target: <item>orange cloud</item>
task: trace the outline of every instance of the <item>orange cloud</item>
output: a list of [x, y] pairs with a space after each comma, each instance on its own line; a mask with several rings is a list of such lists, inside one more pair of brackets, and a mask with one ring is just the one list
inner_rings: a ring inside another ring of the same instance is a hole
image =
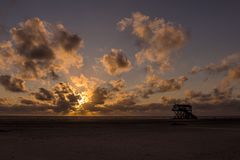
[[179, 49], [183, 47], [188, 37], [184, 29], [179, 25], [173, 25], [173, 23], [165, 21], [164, 19], [160, 18], [151, 19], [150, 17], [143, 14], [139, 12], [134, 12], [130, 18], [124, 18], [118, 22], [118, 27], [120, 31], [124, 31], [128, 27], [132, 30], [132, 34], [137, 38], [138, 45], [140, 49], [135, 55], [138, 64], [142, 64], [145, 61], [158, 64], [160, 71], [164, 72], [172, 68], [170, 61], [172, 54]]

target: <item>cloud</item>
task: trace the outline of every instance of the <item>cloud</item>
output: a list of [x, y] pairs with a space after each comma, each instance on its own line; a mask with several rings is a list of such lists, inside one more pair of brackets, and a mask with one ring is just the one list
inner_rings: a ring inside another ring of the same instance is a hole
[[71, 79], [73, 84], [77, 87], [76, 90], [81, 92], [79, 96], [84, 96], [81, 98], [87, 97], [80, 107], [76, 112], [76, 113], [83, 114], [97, 112], [104, 112], [110, 111], [109, 109], [104, 106], [110, 102], [117, 101], [122, 94], [120, 93], [125, 87], [125, 82], [123, 79], [115, 80], [111, 80], [106, 82], [93, 77], [88, 78], [83, 75], [83, 74], [78, 77], [73, 76], [73, 77], [69, 78]]
[[[96, 115], [94, 114], [101, 115], [144, 115], [149, 113], [150, 114], [160, 114], [164, 115], [163, 111], [169, 111], [169, 106], [167, 106], [163, 104], [158, 103], [144, 104], [137, 104], [136, 101], [136, 96], [131, 93], [135, 93], [133, 92], [124, 92], [122, 93], [118, 91], [112, 91], [105, 89], [107, 88], [102, 89], [104, 88], [99, 89], [98, 87], [97, 91], [101, 90], [102, 95], [98, 92], [94, 92], [94, 97], [96, 96], [100, 96], [101, 97], [99, 101], [94, 98], [93, 101], [83, 104], [83, 108], [85, 108], [79, 113], [85, 114], [89, 113], [92, 115]], [[101, 100], [105, 99], [102, 102]]]
[[34, 19], [27, 20], [26, 22], [22, 23], [17, 27], [12, 28], [10, 31], [12, 38], [17, 50], [17, 54], [18, 54], [27, 58], [28, 59], [37, 59], [35, 60], [41, 59], [50, 60], [55, 57], [54, 56], [53, 50], [51, 48], [48, 39], [50, 35], [45, 26], [44, 22], [42, 21], [38, 18], [34, 18]]
[[240, 77], [240, 65], [237, 66], [229, 70], [228, 75], [229, 78], [234, 79], [239, 79]]
[[30, 104], [12, 104], [4, 105], [0, 105], [0, 114], [3, 115], [13, 114], [14, 115], [18, 114], [29, 115], [35, 114], [36, 115], [44, 115], [53, 114], [51, 110], [52, 106], [51, 106], [44, 104], [32, 104], [28, 103]]
[[20, 101], [21, 104], [26, 105], [34, 105], [38, 106], [40, 104], [38, 102], [33, 100], [22, 98]]
[[89, 81], [87, 77], [82, 74], [79, 76], [71, 76], [70, 79], [71, 81], [75, 86], [80, 88], [81, 87], [85, 87], [90, 86], [89, 83]]
[[207, 102], [197, 103], [192, 103], [192, 106], [194, 106], [194, 112], [198, 113], [196, 114], [199, 115], [205, 116], [203, 115], [210, 116], [208, 115], [213, 116], [235, 116], [240, 114], [240, 106], [239, 108], [240, 103], [239, 99], [228, 99], [228, 100], [217, 102], [219, 103], [211, 103]]
[[[145, 96], [156, 93], [179, 90], [186, 79], [182, 78], [176, 79], [163, 80], [153, 75], [153, 67], [149, 64], [148, 71], [148, 79], [142, 84], [142, 88], [136, 88], [130, 89], [126, 88], [125, 80], [121, 79], [105, 81], [92, 77], [88, 78], [82, 74], [79, 76], [70, 76], [72, 86], [68, 83], [59, 83], [51, 88], [44, 88], [40, 86], [39, 91], [29, 92], [30, 98], [21, 98], [17, 105], [8, 105], [7, 107], [11, 106], [13, 110], [19, 111], [21, 107], [28, 112], [44, 112], [56, 114], [89, 113], [97, 112], [100, 113], [113, 113], [116, 111], [127, 112], [155, 110], [152, 108], [159, 108], [154, 105], [147, 110], [147, 104], [138, 109], [138, 101]], [[23, 79], [22, 83], [19, 82], [25, 90], [24, 80], [45, 80], [46, 78], [57, 79], [60, 77], [61, 73], [68, 74], [71, 67], [80, 68], [83, 64], [83, 60], [80, 54], [80, 49], [84, 46], [82, 38], [77, 35], [70, 32], [61, 24], [53, 25], [38, 18], [32, 18], [20, 23], [16, 26], [10, 29], [11, 39], [0, 43], [0, 60], [1, 65], [0, 69], [2, 73], [10, 72], [18, 76], [18, 80]], [[134, 26], [134, 35], [138, 38], [140, 49], [148, 51], [158, 49], [152, 53], [158, 55], [163, 48], [165, 50], [160, 53], [164, 52], [169, 53], [178, 48], [177, 41], [179, 34], [175, 39], [172, 32], [176, 32], [181, 30], [181, 26], [175, 26], [161, 19], [150, 20], [146, 20], [146, 27], [140, 19], [145, 17], [139, 13], [135, 13], [132, 18], [131, 23], [135, 23], [142, 22], [138, 26]], [[101, 62], [107, 72], [111, 75], [119, 75], [123, 73], [128, 72], [132, 69], [132, 63], [121, 49], [112, 49], [110, 53], [103, 55]], [[169, 31], [169, 45], [165, 41], [167, 37], [162, 33], [164, 26], [162, 25], [166, 25], [165, 30]], [[149, 28], [149, 36], [144, 30], [141, 34], [141, 28]], [[9, 83], [13, 81], [13, 77], [10, 77]], [[149, 58], [144, 55], [146, 60], [150, 62]], [[169, 58], [165, 58], [164, 61]]]
[[[173, 92], [181, 90], [188, 79], [186, 76], [181, 76], [167, 79], [159, 76], [155, 69], [159, 67], [161, 71], [166, 71], [172, 68], [172, 57], [177, 51], [183, 47], [188, 38], [186, 31], [180, 26], [159, 18], [153, 19], [136, 11], [130, 18], [123, 18], [118, 24], [119, 30], [124, 31], [130, 29], [133, 36], [135, 36], [139, 50], [134, 54], [139, 65], [144, 63], [147, 75], [144, 81], [129, 87], [124, 79], [110, 80], [102, 80], [95, 77], [88, 77], [83, 74], [79, 74], [78, 70], [83, 64], [83, 58], [81, 55], [81, 50], [84, 46], [83, 40], [80, 36], [69, 31], [61, 24], [51, 24], [38, 18], [32, 18], [20, 23], [14, 27], [10, 29], [10, 39], [0, 43], [0, 84], [7, 90], [14, 92], [24, 92], [28, 95], [16, 99], [10, 100], [6, 98], [0, 98], [0, 114], [39, 114], [68, 115], [77, 114], [94, 115], [98, 114], [103, 115], [167, 115], [171, 114], [171, 106], [175, 103], [191, 103], [196, 110], [200, 113], [220, 112], [229, 111], [239, 113], [239, 96], [234, 95], [235, 91], [233, 87], [227, 84], [240, 78], [240, 70], [239, 65], [240, 55], [237, 53], [226, 57], [218, 63], [211, 63], [203, 67], [195, 66], [192, 70], [191, 74], [196, 74], [200, 72], [205, 72], [209, 74], [227, 73], [221, 82], [228, 85], [224, 88], [218, 87], [208, 92], [197, 91], [189, 90], [185, 92], [185, 97], [179, 98], [164, 95]], [[116, 76], [128, 72], [132, 69], [133, 65], [126, 55], [121, 49], [113, 49], [108, 53], [103, 55], [100, 60], [105, 70], [108, 74]], [[158, 93], [159, 97], [156, 103], [144, 104], [146, 99], [154, 95]], [[25, 82], [30, 85], [28, 88], [39, 87], [29, 91], [26, 86]], [[44, 87], [37, 83], [41, 81], [44, 83]], [[58, 81], [48, 81], [53, 79]], [[66, 83], [67, 79], [71, 82]]]
[[240, 112], [240, 102], [239, 98], [233, 97], [231, 89], [222, 91], [216, 88], [211, 91], [207, 93], [193, 91], [189, 91], [185, 92], [185, 96], [186, 97], [182, 98], [164, 97], [164, 96], [160, 98], [162, 106], [166, 106], [169, 110], [172, 106], [172, 105], [176, 103], [191, 104], [193, 108], [193, 113], [198, 116], [225, 116], [238, 115]]
[[220, 73], [226, 71], [227, 71], [232, 68], [236, 66], [237, 65], [239, 65], [240, 59], [240, 54], [238, 53], [234, 53], [236, 54], [232, 54], [223, 58], [219, 63], [211, 63], [205, 66], [200, 67], [198, 66], [194, 66], [191, 71], [191, 74], [196, 74], [200, 72], [205, 72], [209, 74], [213, 74]]
[[145, 82], [137, 87], [137, 92], [142, 95], [143, 98], [149, 98], [150, 95], [157, 93], [161, 93], [173, 91], [180, 90], [183, 86], [186, 80], [187, 82], [188, 78], [184, 76], [180, 76], [179, 78], [165, 79], [167, 80], [162, 79], [159, 77], [155, 75], [150, 75], [146, 78]]
[[113, 80], [109, 81], [109, 84], [112, 89], [112, 90], [119, 91], [123, 89], [126, 85], [125, 84], [125, 80], [124, 79], [121, 79], [117, 80]]
[[134, 88], [130, 89], [126, 88], [125, 81], [121, 79], [112, 81], [105, 82], [96, 86], [92, 91], [88, 93], [90, 97], [88, 102], [83, 104], [83, 109], [81, 113], [110, 114], [116, 114], [121, 112], [121, 114], [140, 113], [145, 114], [145, 112], [150, 112], [158, 110], [158, 111], [165, 110], [161, 107], [166, 106], [165, 102], [161, 104], [151, 104], [139, 105], [138, 103], [140, 99], [144, 98], [148, 98], [151, 94], [161, 93], [179, 90], [183, 85], [187, 78], [183, 76], [176, 79], [171, 79], [165, 80], [161, 79], [155, 75], [150, 78], [150, 77], [143, 83]]
[[152, 65], [147, 65], [145, 68], [146, 73], [151, 75], [152, 74], [154, 73], [154, 69]]
[[82, 97], [81, 96], [72, 86], [67, 83], [62, 83], [62, 82], [57, 84], [52, 88], [51, 89], [39, 88], [39, 90], [40, 91], [31, 93], [34, 99], [22, 99], [21, 101], [24, 105], [29, 104], [33, 105], [34, 104], [37, 106], [46, 106], [48, 111], [49, 111], [54, 114], [70, 114], [77, 111], [79, 109], [80, 105], [79, 101], [80, 101]]
[[208, 101], [212, 99], [211, 95], [212, 97], [212, 95], [208, 93], [209, 94], [205, 94], [201, 92], [197, 92], [192, 90], [188, 90], [184, 92], [186, 93], [185, 94], [186, 98], [193, 100], [204, 101]]
[[[123, 79], [118, 79], [120, 80], [112, 80], [105, 82], [99, 83], [93, 88], [89, 89], [89, 87], [85, 87], [88, 88], [87, 93], [88, 97], [89, 97], [87, 102], [82, 105], [83, 109], [82, 112], [106, 112], [110, 112], [111, 109], [110, 109], [106, 107], [107, 105], [118, 104], [126, 104], [127, 102], [125, 101], [125, 103], [122, 101], [127, 100], [126, 98], [131, 98], [127, 91], [123, 91], [125, 88], [126, 87], [125, 82]], [[88, 83], [91, 84], [91, 82]]]
[[[84, 106], [88, 105], [85, 110], [80, 110], [82, 111], [75, 112], [75, 114], [90, 115], [166, 115], [166, 113], [171, 114], [169, 110], [169, 106], [166, 106], [162, 104], [156, 103], [147, 104], [143, 105], [127, 105], [129, 106], [121, 105], [115, 105], [97, 106], [93, 106], [89, 103]], [[34, 103], [34, 101], [30, 101], [24, 100], [24, 103], [16, 105], [1, 105], [0, 103], [0, 113], [1, 115], [12, 114], [22, 114], [27, 115], [25, 114], [44, 115], [55, 115], [60, 113], [53, 109], [57, 106], [53, 106], [46, 104], [42, 104]], [[28, 104], [23, 104], [26, 102]]]
[[185, 92], [186, 101], [192, 105], [193, 107], [194, 112], [195, 112], [200, 115], [210, 115], [214, 116], [221, 115], [227, 116], [225, 115], [238, 115], [240, 112], [240, 102], [239, 98], [234, 96], [233, 92], [233, 88], [230, 88], [222, 90], [218, 88], [214, 88], [214, 89], [206, 93], [205, 93], [198, 91], [198, 92], [190, 90]]
[[191, 71], [191, 74], [196, 74], [202, 72], [204, 72], [210, 74], [215, 74], [226, 73], [226, 74], [221, 81], [219, 85], [220, 88], [226, 88], [230, 86], [232, 82], [233, 82], [240, 79], [240, 54], [238, 53], [234, 53], [236, 54], [232, 54], [225, 57], [218, 63], [211, 63], [205, 66], [200, 67], [198, 66], [194, 66]]
[[16, 78], [9, 75], [0, 75], [0, 84], [7, 90], [14, 92], [26, 92], [26, 89], [24, 80], [20, 79], [21, 78]]
[[55, 99], [54, 94], [53, 92], [48, 90], [44, 88], [39, 88], [39, 92], [33, 93], [32, 93], [35, 97], [37, 100], [46, 101], [54, 100]]
[[221, 83], [221, 87], [228, 87], [231, 83], [232, 82], [238, 80], [240, 80], [240, 64], [238, 65], [233, 68], [231, 68], [229, 69], [227, 74], [223, 79]]
[[54, 96], [55, 94], [55, 99], [53, 103], [56, 106], [53, 109], [54, 112], [69, 113], [74, 111], [79, 105], [79, 101], [81, 98], [80, 94], [76, 93], [75, 91], [69, 84], [65, 83], [59, 83], [53, 88]]
[[71, 52], [75, 50], [77, 50], [82, 47], [83, 47], [83, 41], [77, 34], [73, 34], [69, 33], [70, 32], [66, 30], [62, 24], [58, 24], [56, 27], [57, 29], [57, 33], [55, 39], [56, 37], [56, 44], [60, 45], [65, 51]]
[[[205, 93], [193, 91], [185, 91], [185, 98], [174, 98], [170, 96], [159, 96], [159, 102], [146, 104], [138, 104], [136, 99], [141, 98], [141, 94], [135, 90], [125, 91], [123, 85], [110, 85], [113, 84], [119, 84], [123, 83], [120, 79], [110, 83], [110, 81], [102, 84], [93, 90], [90, 99], [84, 103], [80, 105], [79, 101], [82, 97], [69, 84], [63, 83], [59, 83], [50, 90], [46, 91], [52, 93], [54, 97], [50, 100], [45, 100], [44, 98], [36, 99], [37, 100], [21, 98], [20, 104], [10, 104], [4, 98], [0, 104], [0, 114], [48, 114], [61, 114], [104, 115], [172, 115], [171, 110], [172, 105], [176, 103], [190, 103], [193, 107], [194, 112], [198, 115], [220, 115], [227, 114], [232, 115], [240, 113], [240, 109], [239, 106], [240, 102], [238, 97], [233, 98], [232, 89], [226, 90], [215, 89], [208, 93]], [[44, 90], [40, 89], [40, 93]], [[180, 87], [175, 87], [176, 89]]]
[[93, 105], [100, 104], [104, 104], [105, 100], [107, 99], [110, 92], [111, 91], [104, 87], [97, 87], [93, 92], [92, 96], [91, 97], [91, 103], [95, 104]]
[[[49, 77], [55, 79], [59, 77], [58, 74], [60, 72], [68, 73], [69, 69], [72, 67], [80, 68], [83, 64], [83, 57], [79, 54], [79, 50], [83, 47], [83, 41], [77, 34], [73, 34], [66, 30], [62, 24], [53, 25], [38, 18], [33, 18], [20, 23], [16, 26], [10, 29], [11, 39], [5, 43], [1, 43], [0, 48], [0, 57], [6, 60], [4, 65], [6, 69], [17, 72], [18, 76], [20, 76], [25, 79], [33, 79], [38, 78], [43, 79]], [[8, 56], [6, 57], [6, 53]]]
[[134, 12], [130, 18], [124, 18], [118, 22], [118, 27], [121, 32], [129, 28], [132, 30], [132, 34], [137, 38], [138, 44], [140, 49], [135, 55], [138, 64], [142, 64], [145, 61], [152, 63], [158, 64], [160, 71], [164, 72], [172, 68], [170, 61], [171, 61], [171, 55], [179, 49], [183, 47], [188, 38], [188, 37], [184, 29], [179, 25], [174, 25], [173, 23], [165, 21], [164, 19], [160, 18], [151, 19], [150, 17], [143, 14], [139, 12]]
[[8, 105], [9, 103], [9, 99], [7, 98], [0, 98], [0, 105]]
[[92, 113], [104, 114], [108, 113], [109, 114], [114, 112], [114, 108], [109, 108], [110, 106], [121, 105], [128, 106], [136, 104], [136, 100], [138, 96], [136, 92], [132, 90], [126, 90], [126, 84], [125, 80], [122, 79], [106, 81], [102, 81], [92, 77], [88, 78], [83, 75], [78, 76], [80, 77], [71, 77], [73, 84], [78, 87], [77, 90], [83, 90], [82, 93], [86, 95], [87, 95], [88, 98], [86, 102], [81, 105], [81, 109], [77, 111], [80, 114], [88, 114], [86, 113], [94, 114]]
[[212, 104], [222, 102], [229, 100], [231, 100], [233, 95], [233, 93], [232, 95], [233, 89], [231, 88], [223, 90], [222, 90], [218, 88], [214, 88], [211, 92], [207, 93], [198, 92], [190, 90], [185, 91], [185, 97], [191, 101], [197, 103], [205, 103], [203, 102], [214, 103]]
[[[134, 110], [137, 112], [154, 110], [151, 106], [148, 110], [147, 105], [141, 108], [141, 105], [137, 104], [140, 99], [144, 98], [148, 98], [151, 94], [162, 93], [173, 91], [180, 90], [187, 79], [184, 75], [180, 77], [175, 79], [169, 79], [165, 80], [161, 79], [155, 75], [152, 75], [147, 78], [143, 84], [141, 84], [134, 88], [130, 89], [126, 88], [125, 81], [121, 79], [112, 81], [104, 82], [98, 85], [89, 92], [88, 93], [89, 97], [90, 97], [88, 102], [83, 104], [83, 112], [111, 114], [111, 113], [129, 111], [134, 112]], [[155, 105], [156, 109], [157, 111], [157, 107]], [[158, 109], [161, 110], [161, 107]], [[140, 106], [140, 108], [136, 107]]]
[[112, 49], [110, 53], [109, 54], [105, 54], [101, 59], [101, 61], [103, 65], [104, 66], [107, 73], [111, 75], [119, 75], [125, 72], [127, 72], [131, 70], [132, 69], [132, 65], [130, 61], [122, 51], [123, 50], [117, 49]]
[[113, 97], [118, 98], [114, 96], [119, 92], [125, 87], [125, 81], [121, 79], [119, 80], [112, 80], [108, 82], [101, 84], [94, 89], [93, 90], [91, 94], [90, 102], [94, 105], [101, 104], [105, 104], [106, 100], [112, 100]]
[[[3, 86], [6, 89], [13, 92], [26, 92], [25, 81], [30, 79], [33, 80], [45, 80], [46, 78], [50, 78], [54, 80], [59, 78], [60, 76], [68, 74], [70, 69], [73, 68], [79, 69], [83, 64], [83, 59], [79, 52], [83, 46], [83, 40], [76, 34], [70, 32], [61, 24], [53, 25], [38, 18], [32, 18], [20, 23], [16, 26], [10, 29], [11, 39], [0, 43], [0, 71], [3, 75], [0, 76], [0, 82]], [[29, 93], [34, 97], [31, 99], [21, 98], [20, 104], [10, 105], [13, 111], [21, 109], [21, 107], [15, 107], [17, 106], [23, 106], [22, 110], [31, 111], [30, 106], [36, 107], [33, 105], [39, 106], [38, 109], [32, 107], [33, 113], [41, 107], [41, 111], [47, 111], [51, 110], [52, 113], [69, 113], [75, 109], [79, 95], [69, 88], [65, 93], [60, 93], [61, 87], [66, 89], [68, 85], [63, 83], [58, 85], [52, 89], [48, 90], [40, 87], [39, 92], [35, 92]], [[16, 75], [15, 77], [8, 75], [10, 73]]]
[[6, 72], [10, 72], [10, 70], [9, 70], [11, 66], [15, 66], [19, 61], [20, 60], [22, 59], [17, 56], [17, 54], [15, 57], [14, 53], [15, 49], [14, 51], [11, 41], [2, 41], [4, 42], [0, 42], [0, 66], [1, 64], [0, 69], [1, 73]]
[[99, 112], [102, 114], [112, 114], [129, 115], [166, 115], [164, 116], [172, 114], [169, 111], [170, 106], [167, 106], [163, 104], [157, 103], [151, 103], [149, 104], [141, 104], [125, 105], [121, 104], [107, 105], [106, 106], [104, 111], [99, 110], [98, 112]]

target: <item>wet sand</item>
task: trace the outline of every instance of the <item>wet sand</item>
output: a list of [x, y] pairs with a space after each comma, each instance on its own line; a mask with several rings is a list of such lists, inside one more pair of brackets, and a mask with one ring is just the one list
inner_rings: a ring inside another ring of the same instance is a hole
[[38, 118], [30, 117], [26, 118], [12, 117], [0, 117], [0, 160], [10, 160], [14, 159], [19, 160], [97, 160], [182, 160], [240, 160], [240, 119], [205, 119], [193, 121], [184, 121], [164, 120], [157, 118], [99, 118], [74, 118]]

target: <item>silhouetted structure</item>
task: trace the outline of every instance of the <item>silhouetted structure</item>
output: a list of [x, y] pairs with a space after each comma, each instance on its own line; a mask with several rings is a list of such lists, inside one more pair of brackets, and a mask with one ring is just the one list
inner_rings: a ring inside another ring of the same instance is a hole
[[191, 105], [183, 104], [174, 104], [172, 110], [175, 114], [175, 117], [173, 118], [178, 119], [197, 119], [197, 118], [192, 112], [192, 107]]

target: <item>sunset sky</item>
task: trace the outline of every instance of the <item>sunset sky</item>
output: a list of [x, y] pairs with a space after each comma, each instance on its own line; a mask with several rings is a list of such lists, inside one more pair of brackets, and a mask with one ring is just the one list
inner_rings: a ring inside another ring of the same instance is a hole
[[39, 1], [23, 0], [0, 0], [0, 115], [14, 114], [45, 115], [157, 115], [166, 116], [171, 115], [171, 106], [175, 103], [191, 103], [194, 111], [197, 115], [240, 115], [240, 29], [240, 3], [236, 0], [229, 1], [217, 0], [203, 0], [199, 1], [185, 0], [125, 0], [117, 1], [103, 0], [99, 1], [87, 0], [54, 0], [50, 1], [44, 0]]

